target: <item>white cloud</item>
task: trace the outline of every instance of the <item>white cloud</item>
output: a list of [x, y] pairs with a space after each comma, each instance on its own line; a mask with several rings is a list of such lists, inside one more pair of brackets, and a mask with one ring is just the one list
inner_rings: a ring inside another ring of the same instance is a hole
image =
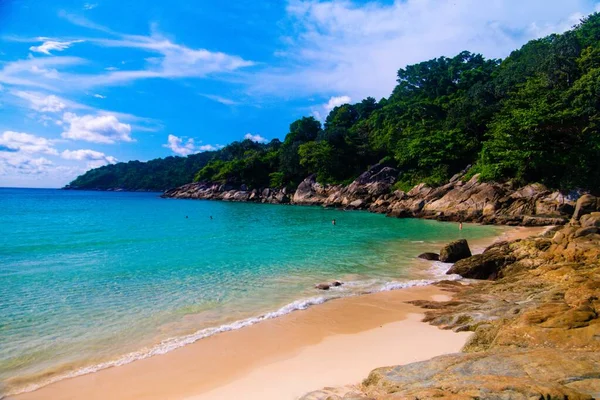
[[[42, 53], [50, 56], [52, 51], [63, 51], [67, 49], [73, 45], [73, 44], [83, 42], [83, 40], [66, 41], [50, 40], [44, 40], [42, 44], [38, 46], [32, 46], [28, 49], [34, 52]], [[43, 40], [48, 38], [39, 38]]]
[[186, 156], [193, 153], [197, 152], [194, 141], [194, 139], [190, 138], [184, 144], [183, 139], [169, 133], [168, 138], [168, 143], [163, 145], [163, 147], [171, 149], [174, 153], [182, 156]]
[[10, 131], [4, 131], [0, 137], [0, 175], [6, 176], [39, 175], [47, 172], [54, 163], [41, 155], [58, 155], [57, 151], [53, 146], [53, 142], [45, 138], [26, 133]]
[[168, 143], [163, 145], [163, 147], [171, 149], [174, 153], [182, 156], [186, 156], [195, 153], [209, 151], [215, 151], [225, 146], [219, 145], [212, 145], [208, 144], [204, 145], [196, 145], [194, 139], [190, 138], [185, 141], [181, 138], [171, 134], [168, 137]]
[[259, 135], [260, 134], [252, 135], [251, 133], [247, 133], [244, 137], [244, 139], [250, 140], [254, 142], [261, 143], [267, 143], [268, 141], [267, 139]]
[[57, 96], [53, 95], [45, 95], [38, 92], [15, 91], [11, 93], [18, 97], [28, 101], [30, 108], [36, 111], [41, 112], [46, 112], [55, 113], [63, 111], [67, 106], [67, 101]]
[[331, 97], [327, 103], [323, 105], [324, 109], [328, 112], [329, 112], [335, 108], [344, 104], [347, 104], [351, 102], [351, 98], [348, 96], [338, 96], [336, 97]]
[[83, 7], [83, 9], [87, 10], [91, 10], [97, 7], [99, 5], [96, 3], [85, 3]]
[[10, 131], [4, 131], [0, 137], [0, 152], [10, 152], [14, 153], [16, 152], [29, 154], [40, 153], [51, 155], [57, 155], [58, 153], [51, 141], [45, 138], [25, 133]]
[[105, 99], [107, 97], [100, 94], [94, 94], [93, 97], [101, 99]]
[[53, 165], [51, 161], [43, 157], [34, 157], [29, 154], [17, 152], [6, 152], [0, 151], [0, 175], [37, 175], [45, 173], [48, 171], [49, 167]]
[[386, 3], [378, 1], [360, 2], [345, 0], [320, 1], [314, 0], [289, 0], [287, 7], [287, 31], [277, 52], [286, 56], [280, 58], [280, 65], [272, 66], [248, 78], [251, 92], [257, 94], [293, 94], [298, 97], [315, 94], [345, 93], [355, 99], [373, 96], [377, 98], [389, 95], [395, 85], [396, 73], [399, 68], [443, 55], [453, 56], [464, 50], [480, 53], [489, 58], [504, 57], [529, 40], [553, 31], [560, 32], [570, 27], [579, 16], [592, 12], [597, 2], [586, 0], [529, 0], [480, 1], [476, 0], [398, 0]]
[[88, 149], [82, 149], [80, 150], [64, 150], [61, 154], [61, 158], [69, 160], [88, 161], [87, 165], [89, 169], [90, 168], [96, 168], [105, 165], [109, 164], [113, 164], [117, 162], [116, 158], [112, 156], [108, 156], [104, 153]]
[[79, 116], [70, 112], [66, 112], [63, 116], [63, 122], [69, 126], [61, 135], [64, 138], [74, 140], [80, 140], [98, 143], [104, 143], [111, 144], [119, 141], [128, 142], [134, 141], [131, 137], [131, 125], [120, 122], [115, 115], [101, 115], [97, 116], [89, 115]]

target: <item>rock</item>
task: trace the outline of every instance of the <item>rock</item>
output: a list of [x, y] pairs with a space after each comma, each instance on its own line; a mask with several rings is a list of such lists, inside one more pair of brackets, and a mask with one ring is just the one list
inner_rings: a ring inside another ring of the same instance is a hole
[[[362, 391], [365, 395], [376, 394], [374, 398], [423, 399], [558, 399], [592, 399], [598, 388], [596, 374], [591, 371], [600, 371], [600, 353], [590, 352], [557, 352], [550, 349], [541, 349], [533, 351], [517, 351], [493, 353], [454, 354], [437, 357], [427, 361], [400, 366], [375, 369], [364, 382]], [[394, 394], [390, 397], [380, 396], [383, 393]], [[588, 385], [571, 385], [576, 382], [582, 382]]]
[[600, 228], [595, 226], [591, 226], [589, 227], [585, 227], [577, 230], [574, 235], [575, 238], [582, 237], [594, 234], [599, 234], [600, 232]]
[[465, 278], [488, 280], [494, 280], [502, 276], [501, 270], [507, 265], [515, 262], [515, 257], [509, 254], [503, 249], [494, 248], [484, 252], [483, 254], [479, 254], [457, 261], [447, 272], [447, 274], [457, 274]]
[[331, 286], [336, 287], [342, 286], [343, 284], [343, 282], [339, 281], [333, 281], [331, 284]]
[[581, 217], [580, 219], [580, 223], [582, 227], [600, 227], [600, 212], [592, 212], [591, 214], [587, 214]]
[[[363, 173], [348, 186], [336, 185], [323, 185], [316, 181], [316, 175], [312, 175], [303, 180], [293, 194], [288, 194], [286, 189], [272, 189], [252, 190], [244, 185], [236, 187], [230, 184], [218, 184], [207, 182], [191, 183], [165, 192], [161, 197], [193, 199], [209, 199], [235, 201], [247, 201], [282, 204], [322, 205], [326, 207], [342, 207], [350, 209], [364, 209], [398, 218], [414, 217], [450, 221], [474, 222], [490, 224], [522, 225], [529, 226], [562, 225], [568, 221], [576, 205], [574, 199], [580, 194], [565, 195], [559, 192], [550, 192], [544, 185], [534, 184], [515, 189], [512, 185], [479, 181], [479, 176], [475, 175], [466, 183], [460, 179], [463, 173], [442, 186], [432, 187], [423, 183], [415, 186], [407, 193], [399, 191], [391, 192], [398, 175], [398, 170], [378, 164]], [[579, 199], [579, 207], [575, 213], [577, 217], [600, 210], [599, 199], [593, 196], [585, 195]]]
[[445, 246], [440, 250], [439, 260], [446, 263], [452, 263], [456, 262], [460, 260], [471, 256], [471, 252], [467, 242], [464, 238], [456, 241], [452, 242]]
[[594, 212], [600, 211], [600, 198], [587, 194], [579, 198], [577, 201], [573, 215], [573, 220], [577, 221], [584, 215]]
[[347, 206], [347, 208], [352, 209], [358, 209], [362, 208], [365, 202], [363, 200], [359, 199], [352, 202]]
[[331, 286], [329, 283], [321, 283], [316, 285], [315, 284], [315, 288], [321, 290], [329, 290]]
[[439, 254], [435, 253], [427, 252], [419, 255], [418, 258], [433, 261], [439, 261]]

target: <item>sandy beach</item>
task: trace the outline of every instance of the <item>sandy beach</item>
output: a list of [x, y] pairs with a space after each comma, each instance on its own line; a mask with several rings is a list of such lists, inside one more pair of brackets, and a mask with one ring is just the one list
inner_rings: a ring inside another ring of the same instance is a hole
[[[192, 400], [225, 399], [294, 399], [309, 391], [328, 386], [357, 384], [374, 368], [424, 360], [443, 354], [459, 352], [471, 334], [445, 331], [421, 322], [422, 310], [405, 302], [418, 299], [449, 300], [448, 294], [433, 286], [425, 286], [339, 299], [238, 330], [218, 334], [166, 354], [54, 383], [35, 391], [11, 397], [18, 400], [115, 399], [185, 399]], [[517, 228], [506, 231], [500, 238], [479, 241], [472, 246], [477, 249], [482, 249], [493, 241], [518, 238], [540, 233], [544, 228]]]

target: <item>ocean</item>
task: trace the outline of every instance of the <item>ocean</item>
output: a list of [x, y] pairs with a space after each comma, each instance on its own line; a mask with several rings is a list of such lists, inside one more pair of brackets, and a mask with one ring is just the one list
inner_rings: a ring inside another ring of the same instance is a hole
[[[459, 232], [457, 224], [411, 219], [397, 219], [364, 212], [347, 212], [315, 207], [161, 199], [157, 193], [97, 192], [0, 188], [0, 396], [34, 389], [47, 383], [166, 352], [219, 332], [236, 329], [318, 304], [334, 298], [425, 284], [445, 278], [445, 265], [415, 259], [420, 252], [438, 251], [442, 244], [458, 238], [477, 239], [500, 235], [501, 227], [467, 225]], [[316, 290], [315, 284], [339, 279], [344, 285], [328, 291]]]

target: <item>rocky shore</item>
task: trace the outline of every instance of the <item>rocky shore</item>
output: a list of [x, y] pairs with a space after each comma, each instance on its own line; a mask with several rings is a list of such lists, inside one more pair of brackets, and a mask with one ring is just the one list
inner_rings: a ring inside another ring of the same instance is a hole
[[161, 196], [166, 198], [197, 199], [284, 204], [312, 205], [353, 210], [367, 210], [395, 217], [410, 217], [450, 221], [476, 222], [480, 223], [531, 226], [562, 225], [569, 221], [573, 214], [578, 194], [570, 196], [551, 191], [541, 184], [534, 184], [519, 188], [506, 184], [479, 181], [477, 174], [466, 181], [465, 172], [455, 175], [447, 184], [437, 187], [431, 187], [425, 184], [418, 185], [407, 192], [392, 189], [399, 174], [396, 169], [380, 165], [376, 165], [361, 175], [348, 186], [338, 185], [320, 185], [314, 175], [308, 177], [293, 192], [286, 189], [249, 189], [244, 185], [237, 187], [209, 182], [191, 183], [167, 191]]
[[447, 281], [437, 284], [453, 295], [452, 300], [445, 302], [419, 301], [411, 302], [426, 309], [425, 321], [444, 329], [474, 332], [461, 353], [438, 357], [424, 362], [376, 369], [359, 385], [318, 390], [303, 396], [302, 400], [381, 399], [589, 399], [600, 397], [600, 199], [587, 195], [578, 200], [573, 219], [565, 226], [549, 230], [542, 236], [494, 244], [479, 255], [464, 258], [453, 265], [448, 272], [478, 280]]

